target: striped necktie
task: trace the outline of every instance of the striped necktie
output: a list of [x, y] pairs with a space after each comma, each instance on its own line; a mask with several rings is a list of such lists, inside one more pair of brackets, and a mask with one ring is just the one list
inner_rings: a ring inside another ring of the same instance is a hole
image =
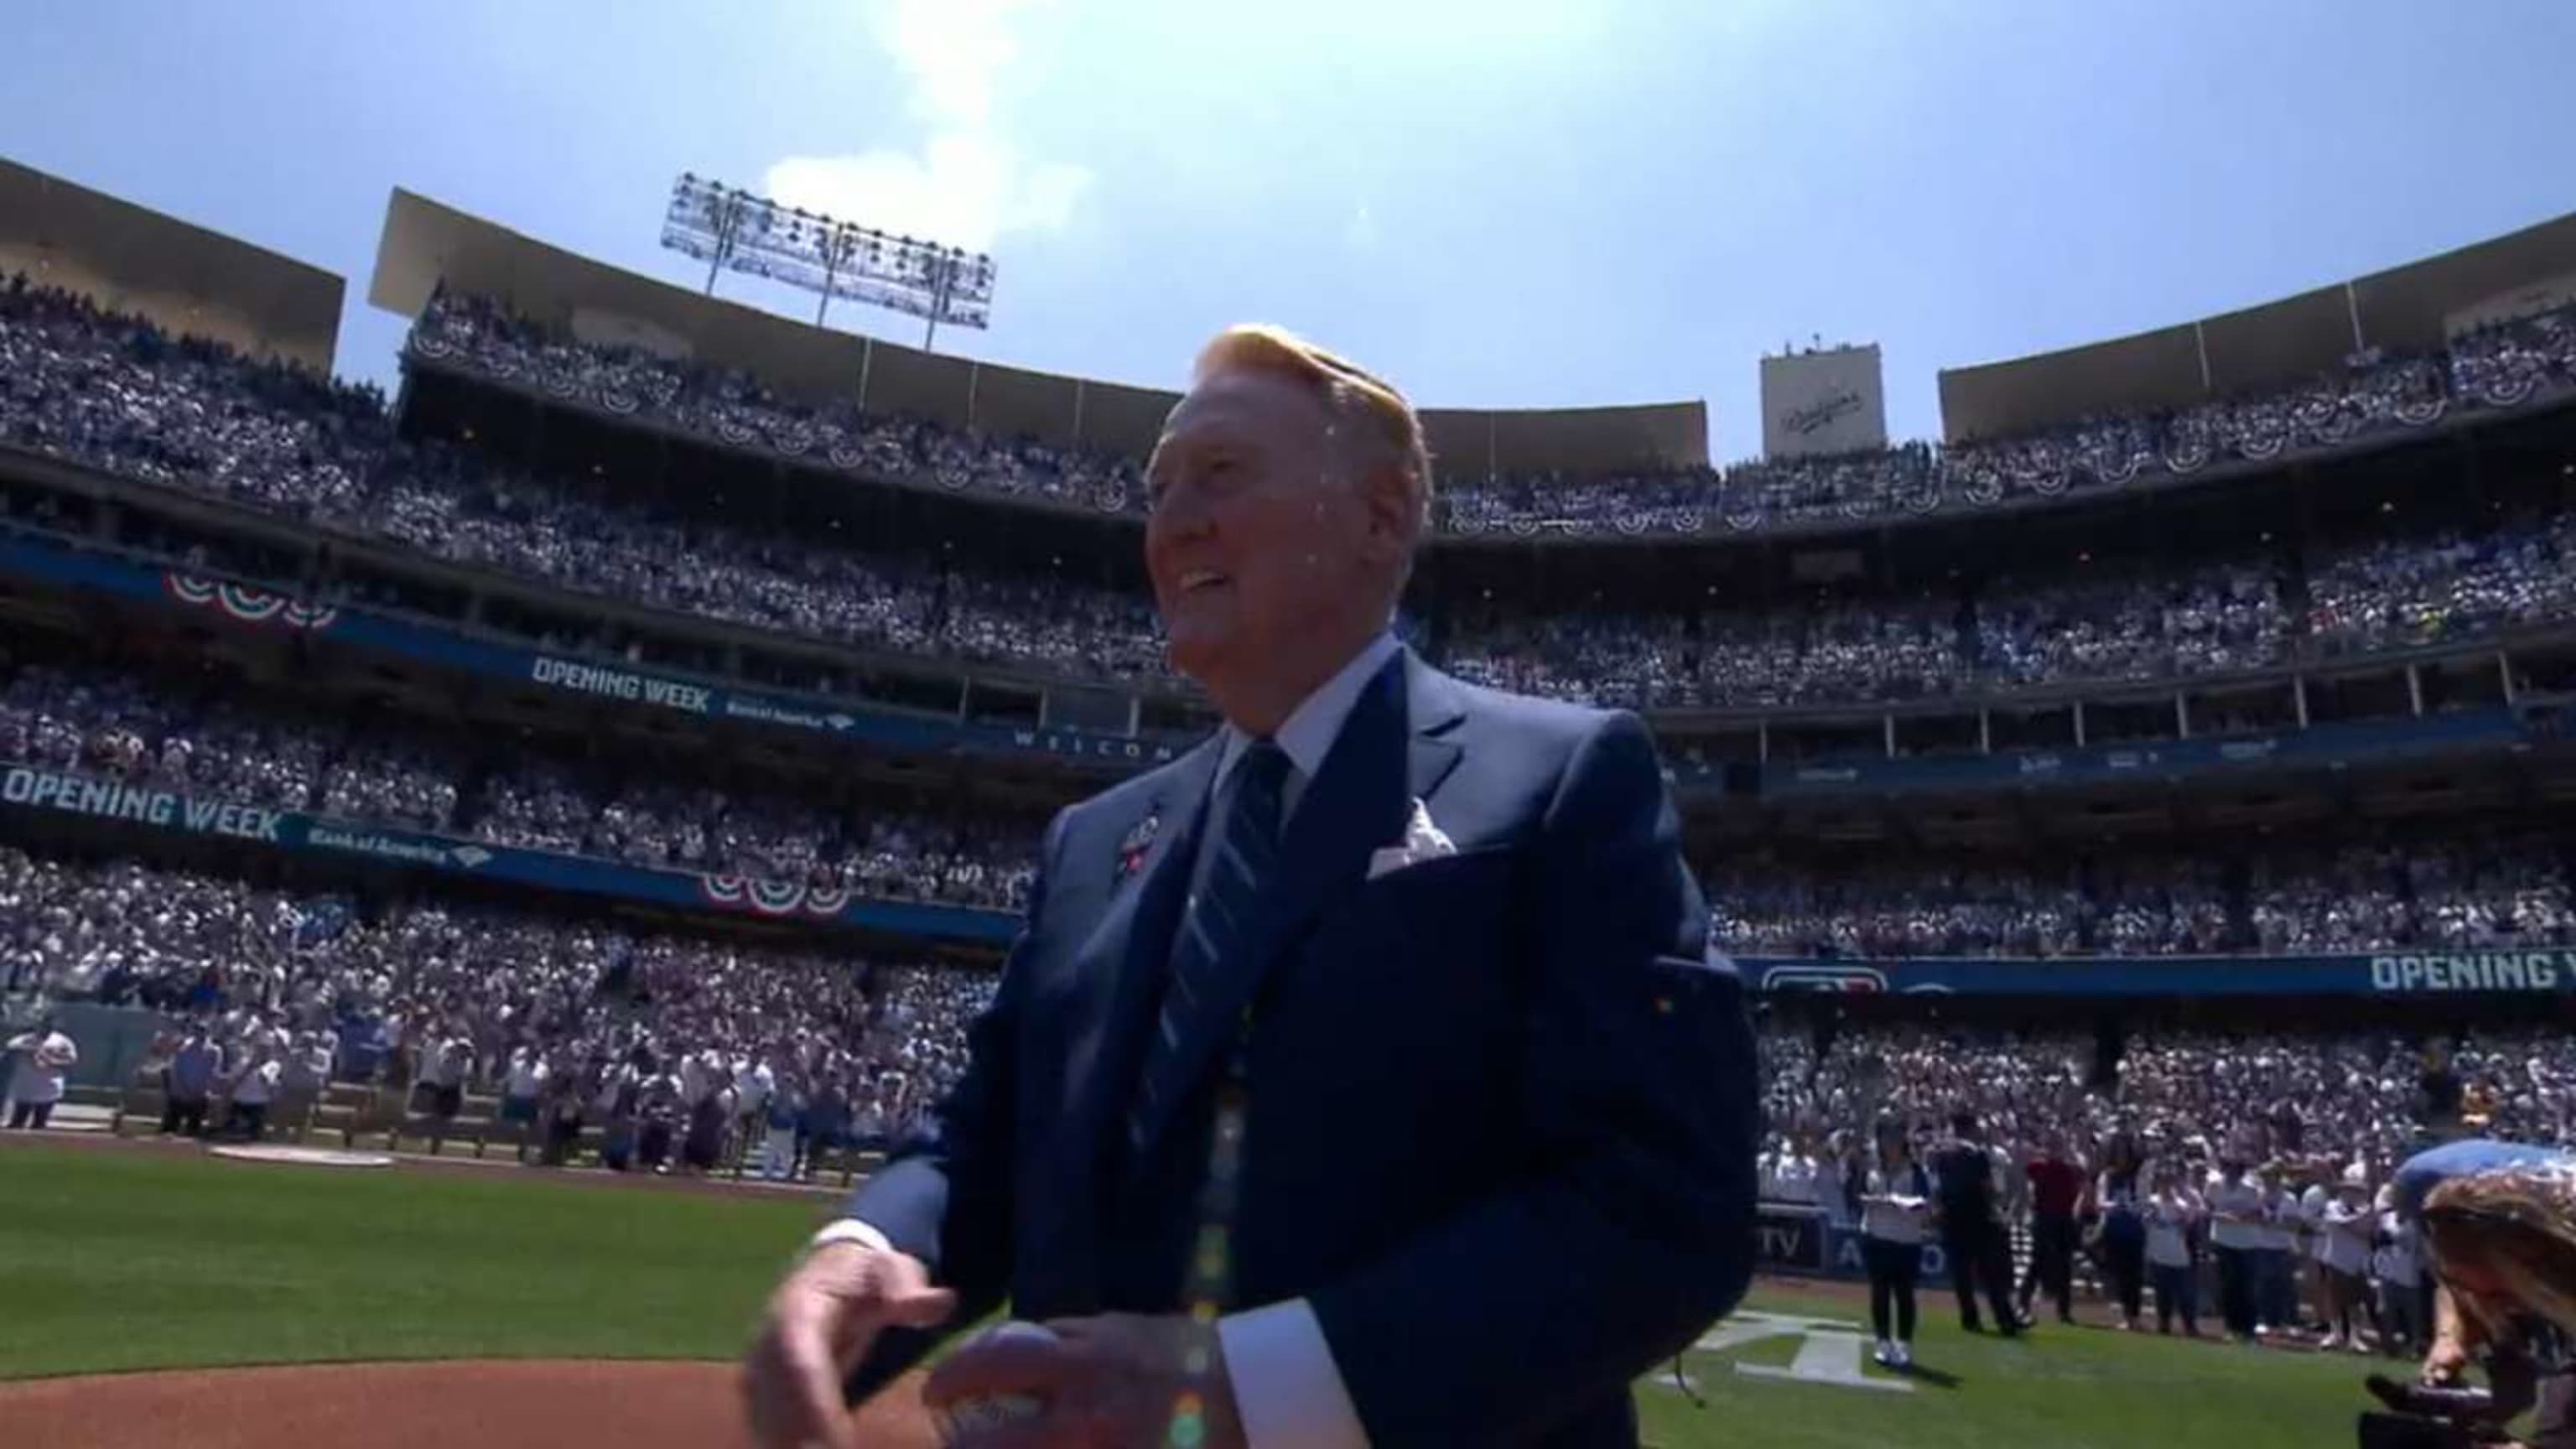
[[1248, 746], [1231, 775], [1230, 796], [1195, 893], [1190, 897], [1169, 962], [1161, 1010], [1127, 1119], [1130, 1147], [1140, 1150], [1155, 1107], [1186, 1094], [1194, 1084], [1182, 1078], [1184, 1059], [1179, 1049], [1189, 1029], [1227, 973], [1245, 969], [1246, 947], [1277, 860], [1284, 785], [1292, 762], [1276, 744], [1263, 739]]

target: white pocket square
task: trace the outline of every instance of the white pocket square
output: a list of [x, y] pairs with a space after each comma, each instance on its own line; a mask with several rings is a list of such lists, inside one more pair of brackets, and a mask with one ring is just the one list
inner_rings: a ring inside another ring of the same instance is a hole
[[1434, 824], [1423, 801], [1418, 797], [1413, 800], [1404, 836], [1399, 843], [1374, 849], [1371, 854], [1366, 875], [1370, 880], [1426, 861], [1456, 854], [1456, 847], [1449, 837]]

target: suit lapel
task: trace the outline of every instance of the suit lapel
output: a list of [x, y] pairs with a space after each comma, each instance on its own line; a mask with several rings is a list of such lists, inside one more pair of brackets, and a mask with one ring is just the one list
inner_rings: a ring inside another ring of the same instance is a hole
[[[1133, 818], [1108, 822], [1099, 839], [1122, 842], [1149, 817], [1161, 822], [1140, 865], [1121, 879], [1113, 847], [1103, 850], [1105, 868], [1113, 873], [1106, 907], [1071, 964], [1074, 983], [1102, 981], [1096, 1029], [1087, 1038], [1068, 1033], [1066, 1126], [1060, 1149], [1068, 1209], [1093, 1212], [1099, 1204], [1098, 1176], [1136, 1078], [1142, 1046], [1151, 1024], [1203, 830], [1210, 785], [1223, 749], [1219, 734], [1173, 764]], [[1085, 1254], [1086, 1263], [1097, 1267], [1097, 1254]]]
[[1407, 718], [1412, 734], [1408, 755], [1408, 786], [1410, 797], [1429, 802], [1458, 763], [1463, 749], [1451, 735], [1464, 716], [1464, 702], [1455, 683], [1408, 651], [1405, 656]]
[[[1250, 958], [1225, 977], [1187, 1024], [1175, 1049], [1183, 1061], [1183, 1080], [1199, 1081], [1238, 1030], [1241, 1015], [1283, 956], [1305, 938], [1314, 919], [1363, 882], [1369, 857], [1376, 848], [1402, 839], [1413, 798], [1429, 799], [1457, 764], [1462, 748], [1446, 736], [1462, 716], [1454, 686], [1406, 650], [1367, 684], [1285, 829], [1278, 868], [1249, 937]], [[1167, 1099], [1144, 1124], [1149, 1152], [1168, 1129], [1181, 1102]]]

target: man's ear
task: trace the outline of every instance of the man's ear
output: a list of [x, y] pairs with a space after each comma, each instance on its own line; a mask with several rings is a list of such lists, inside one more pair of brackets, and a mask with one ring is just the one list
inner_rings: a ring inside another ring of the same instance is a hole
[[1360, 490], [1369, 523], [1369, 539], [1372, 550], [1384, 549], [1384, 557], [1400, 557], [1412, 552], [1424, 522], [1406, 467], [1395, 460], [1380, 458], [1367, 463], [1361, 475]]

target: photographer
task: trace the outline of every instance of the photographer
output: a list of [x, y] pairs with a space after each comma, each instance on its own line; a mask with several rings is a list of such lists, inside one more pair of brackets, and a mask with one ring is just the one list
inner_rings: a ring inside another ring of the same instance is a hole
[[[2576, 1152], [2471, 1139], [2431, 1149], [2406, 1162], [2394, 1177], [2396, 1209], [2402, 1217], [2418, 1221], [2436, 1288], [2433, 1339], [2416, 1386], [2375, 1378], [2368, 1385], [2397, 1414], [2364, 1414], [2360, 1427], [2363, 1449], [2409, 1449], [2503, 1442], [2501, 1425], [2535, 1409], [2529, 1449], [2576, 1449], [2576, 1367], [2571, 1367], [2567, 1344], [2576, 1331]], [[2492, 1389], [2469, 1389], [2465, 1376], [2473, 1363], [2483, 1369]]]

